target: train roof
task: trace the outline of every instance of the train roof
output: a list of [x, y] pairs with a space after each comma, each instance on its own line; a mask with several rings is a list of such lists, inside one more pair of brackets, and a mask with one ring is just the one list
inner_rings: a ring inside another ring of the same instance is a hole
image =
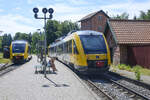
[[26, 43], [24, 44], [29, 43], [27, 41], [23, 40], [16, 40], [11, 42], [13, 43], [11, 44], [18, 43]]
[[103, 33], [95, 31], [89, 30], [83, 30], [74, 32], [75, 33], [78, 35], [103, 35]]
[[103, 33], [95, 31], [89, 30], [79, 30], [81, 31], [77, 31], [69, 32], [68, 35], [65, 37], [64, 36], [59, 38], [57, 40], [59, 39], [59, 41], [53, 42], [54, 43], [50, 44], [50, 47], [53, 47], [62, 43], [65, 42], [65, 38], [67, 38], [67, 36], [69, 36], [72, 34], [76, 34], [80, 36], [81, 35], [103, 35]]

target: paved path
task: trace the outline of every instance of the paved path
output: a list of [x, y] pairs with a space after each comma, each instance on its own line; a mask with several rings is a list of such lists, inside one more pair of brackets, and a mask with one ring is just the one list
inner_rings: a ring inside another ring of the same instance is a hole
[[[34, 65], [37, 65], [36, 57], [34, 55], [32, 59], [29, 63], [24, 64], [19, 68], [1, 77], [0, 78], [0, 100], [96, 100], [97, 97], [91, 94], [85, 86], [83, 86], [67, 68], [62, 64], [56, 61], [55, 62], [58, 72], [57, 74], [51, 74], [47, 75], [48, 77], [48, 79], [44, 78], [45, 77], [41, 74], [34, 74]], [[57, 84], [57, 86], [54, 85]]]

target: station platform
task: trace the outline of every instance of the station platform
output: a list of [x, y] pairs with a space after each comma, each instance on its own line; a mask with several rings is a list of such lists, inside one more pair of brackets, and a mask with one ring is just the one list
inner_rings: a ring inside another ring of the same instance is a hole
[[0, 100], [95, 100], [100, 99], [95, 95], [93, 94], [91, 90], [86, 87], [83, 83], [78, 80], [75, 76], [66, 66], [61, 63], [57, 61], [55, 61], [56, 69], [57, 67], [58, 72], [56, 73], [47, 74], [47, 79], [46, 77], [45, 79], [43, 74], [35, 74], [35, 70], [34, 66], [37, 65], [38, 65], [36, 56], [33, 56], [31, 60], [15, 70], [12, 71], [0, 77]]

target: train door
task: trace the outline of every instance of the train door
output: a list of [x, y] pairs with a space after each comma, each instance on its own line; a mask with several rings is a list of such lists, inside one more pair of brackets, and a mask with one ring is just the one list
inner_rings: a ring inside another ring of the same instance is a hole
[[73, 39], [73, 51], [72, 49], [73, 53], [73, 61], [75, 65], [76, 65], [79, 59], [78, 60], [79, 53], [77, 49], [77, 47], [75, 41]]
[[10, 58], [10, 48], [6, 46], [5, 46], [3, 50], [3, 58]]

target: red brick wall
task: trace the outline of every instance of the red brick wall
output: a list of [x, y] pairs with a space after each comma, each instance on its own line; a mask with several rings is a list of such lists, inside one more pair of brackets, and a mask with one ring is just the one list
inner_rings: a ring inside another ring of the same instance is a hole
[[[104, 32], [105, 24], [106, 26], [107, 17], [102, 13], [98, 13], [91, 18], [87, 20], [81, 21], [81, 30], [92, 30], [102, 32]], [[99, 16], [101, 16], [100, 20], [99, 17]]]
[[81, 21], [81, 30], [92, 30], [92, 27], [91, 20], [83, 20], [85, 21]]
[[[105, 24], [106, 26], [107, 17], [102, 13], [97, 13], [96, 15], [91, 18], [92, 26], [92, 30], [99, 31], [100, 32], [104, 32]], [[99, 16], [101, 16], [100, 20], [99, 17]]]
[[115, 49], [114, 47], [114, 51], [113, 62], [114, 65], [120, 64], [120, 49], [119, 44]]

